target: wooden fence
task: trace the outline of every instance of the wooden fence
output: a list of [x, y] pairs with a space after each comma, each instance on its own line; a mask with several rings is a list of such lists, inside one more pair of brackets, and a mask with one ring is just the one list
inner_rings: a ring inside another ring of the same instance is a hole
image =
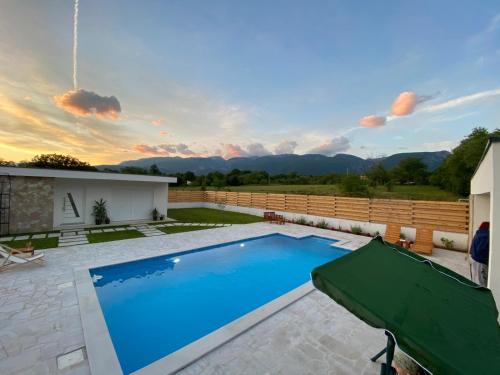
[[469, 203], [455, 202], [378, 199], [327, 196], [283, 194], [215, 191], [184, 191], [170, 190], [169, 195], [169, 202], [173, 203], [186, 202], [203, 202], [216, 203], [220, 202], [230, 205], [296, 213], [367, 222], [380, 223], [392, 222], [411, 227], [424, 226], [439, 230], [463, 233], [468, 233], [469, 213]]

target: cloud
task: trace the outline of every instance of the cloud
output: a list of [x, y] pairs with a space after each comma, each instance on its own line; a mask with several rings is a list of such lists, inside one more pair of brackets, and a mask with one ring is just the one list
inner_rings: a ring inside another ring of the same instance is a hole
[[132, 146], [132, 149], [137, 152], [142, 154], [158, 156], [167, 156], [170, 154], [169, 153], [165, 151], [158, 148], [158, 146], [151, 146], [144, 144], [137, 144]]
[[369, 115], [364, 117], [359, 120], [359, 124], [367, 128], [374, 128], [385, 125], [386, 121], [386, 117], [384, 116]]
[[117, 119], [121, 111], [121, 107], [119, 102], [115, 96], [101, 96], [93, 92], [80, 89], [77, 90], [69, 91], [60, 96], [55, 96], [54, 99], [56, 105], [68, 112], [78, 116], [85, 117], [94, 114], [99, 118], [108, 119]]
[[215, 154], [224, 158], [229, 159], [239, 157], [264, 156], [273, 154], [268, 150], [267, 150], [263, 144], [259, 143], [253, 143], [243, 147], [237, 144], [226, 143], [222, 143], [219, 149], [215, 150]]
[[469, 104], [475, 102], [481, 101], [498, 96], [500, 96], [500, 88], [489, 90], [480, 92], [473, 94], [460, 97], [441, 103], [436, 104], [422, 108], [422, 112], [435, 112], [449, 109]]
[[338, 153], [346, 151], [350, 148], [350, 143], [348, 139], [343, 136], [339, 136], [341, 137], [336, 137], [327, 142], [321, 145], [310, 150], [308, 153], [313, 154], [322, 154], [328, 156], [332, 156]]
[[222, 150], [219, 150], [220, 154], [223, 158], [228, 159], [238, 157], [245, 157], [249, 156], [247, 152], [240, 145], [234, 144], [221, 144]]
[[197, 156], [198, 154], [190, 149], [188, 145], [181, 143], [177, 144], [162, 144], [156, 145], [136, 144], [132, 146], [132, 149], [137, 152], [142, 154], [156, 156], [169, 156], [173, 154], [187, 156]]
[[254, 143], [249, 145], [248, 145], [246, 149], [249, 156], [262, 156], [271, 155], [272, 153], [268, 150], [260, 143]]
[[160, 136], [167, 136], [170, 134], [166, 131], [161, 131], [159, 132]]
[[165, 119], [156, 119], [152, 121], [151, 120], [151, 124], [155, 126], [160, 126], [164, 124], [165, 123]]
[[275, 149], [275, 154], [279, 155], [282, 154], [293, 154], [295, 150], [295, 149], [298, 145], [298, 143], [294, 141], [284, 140], [277, 145]]
[[399, 95], [393, 103], [391, 109], [392, 115], [397, 116], [406, 116], [412, 114], [415, 110], [418, 105], [430, 100], [434, 99], [439, 93], [431, 95], [418, 95], [413, 92], [407, 91], [399, 94]]

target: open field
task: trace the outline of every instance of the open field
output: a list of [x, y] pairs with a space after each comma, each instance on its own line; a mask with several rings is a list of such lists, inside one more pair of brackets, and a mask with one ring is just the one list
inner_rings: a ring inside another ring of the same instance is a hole
[[[371, 198], [397, 199], [420, 200], [456, 201], [459, 197], [453, 193], [442, 190], [437, 187], [428, 185], [395, 185], [390, 193], [385, 187], [380, 187], [370, 188]], [[342, 193], [339, 185], [247, 185], [243, 186], [233, 186], [220, 189], [224, 191], [245, 192], [277, 193], [300, 194], [323, 195], [331, 195], [346, 196]], [[200, 187], [172, 187], [171, 190], [200, 190]], [[207, 188], [207, 190], [217, 190], [214, 188]]]

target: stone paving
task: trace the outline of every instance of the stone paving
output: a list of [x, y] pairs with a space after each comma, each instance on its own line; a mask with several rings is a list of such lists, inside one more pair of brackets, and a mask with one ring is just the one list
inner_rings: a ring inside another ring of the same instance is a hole
[[[179, 251], [278, 232], [299, 236], [314, 234], [346, 241], [359, 246], [369, 241], [369, 238], [321, 229], [289, 224], [279, 226], [266, 223], [255, 223], [214, 229], [85, 245], [79, 245], [45, 251], [45, 262], [44, 266], [30, 265], [9, 268], [0, 273], [0, 375], [38, 374], [90, 374], [87, 360], [63, 370], [58, 370], [56, 358], [62, 354], [71, 352], [85, 346], [74, 282], [73, 268], [89, 267], [153, 256], [169, 251]], [[369, 357], [382, 348], [385, 343], [383, 331], [369, 327], [320, 292], [315, 291], [205, 356], [180, 372], [181, 375], [211, 374], [379, 374], [379, 367], [369, 361]], [[468, 271], [464, 254], [437, 249], [432, 259], [467, 276]]]

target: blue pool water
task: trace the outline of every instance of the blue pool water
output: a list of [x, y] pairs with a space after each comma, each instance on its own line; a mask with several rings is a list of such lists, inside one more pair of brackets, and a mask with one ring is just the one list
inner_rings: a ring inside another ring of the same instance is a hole
[[330, 246], [334, 240], [311, 236], [300, 239], [279, 234], [266, 236], [175, 254], [93, 269], [90, 272], [113, 344], [123, 371], [127, 374], [139, 369], [177, 350], [303, 284], [310, 279], [310, 271], [317, 266], [346, 254], [346, 250]]

